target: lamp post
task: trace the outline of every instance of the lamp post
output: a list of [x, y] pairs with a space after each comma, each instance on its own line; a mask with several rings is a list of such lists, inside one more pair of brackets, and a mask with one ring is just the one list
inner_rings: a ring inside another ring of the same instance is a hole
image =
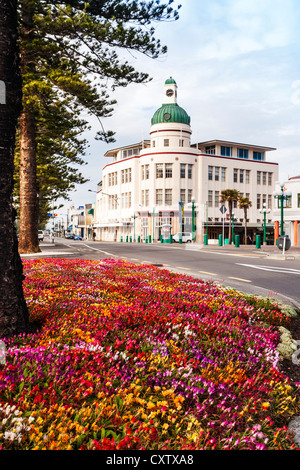
[[266, 208], [266, 203], [263, 203], [263, 208], [258, 212], [263, 213], [264, 217], [263, 230], [264, 228], [263, 243], [264, 244], [266, 244], [266, 214], [271, 212], [271, 210]]
[[134, 240], [133, 240], [135, 243], [136, 239], [135, 224], [135, 221], [138, 216], [139, 215], [136, 215], [135, 211], [132, 217], [134, 220]]
[[290, 191], [286, 191], [284, 187], [284, 183], [281, 183], [280, 186], [280, 191], [274, 191], [273, 195], [279, 202], [280, 200], [281, 215], [280, 234], [280, 236], [284, 236], [284, 201], [288, 201], [291, 196], [292, 195]]
[[195, 216], [195, 199], [196, 198], [192, 197], [192, 240], [195, 241], [196, 237], [196, 233]]

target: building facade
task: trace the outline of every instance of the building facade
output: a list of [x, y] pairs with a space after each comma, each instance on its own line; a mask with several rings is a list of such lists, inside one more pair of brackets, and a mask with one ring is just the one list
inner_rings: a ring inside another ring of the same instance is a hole
[[[285, 235], [288, 235], [291, 241], [291, 246], [300, 247], [300, 176], [295, 176], [297, 177], [292, 177], [283, 183], [283, 189], [291, 193], [291, 197], [284, 201], [283, 208], [283, 212], [284, 220], [283, 227]], [[275, 239], [279, 237], [280, 232], [281, 216], [281, 201], [277, 199], [275, 203], [274, 215], [273, 217], [275, 225]], [[280, 189], [280, 185], [278, 182], [275, 187], [278, 192]]]
[[[132, 240], [160, 240], [165, 228], [169, 227], [172, 234], [183, 231], [192, 231], [192, 201], [195, 201], [196, 213], [196, 240], [201, 242], [206, 232], [211, 243], [216, 242], [220, 233], [230, 230], [226, 214], [220, 211], [221, 205], [220, 201], [221, 191], [227, 189], [237, 189], [242, 196], [250, 198], [252, 205], [248, 212], [248, 230], [250, 234], [262, 233], [263, 215], [259, 212], [265, 202], [273, 210], [273, 194], [275, 183], [278, 179], [278, 163], [268, 162], [266, 156], [273, 148], [216, 140], [191, 144], [192, 129], [190, 116], [177, 102], [177, 84], [171, 76], [164, 84], [163, 104], [152, 116], [150, 131], [150, 139], [131, 145], [110, 150], [104, 155], [112, 159], [102, 170], [102, 189], [98, 191], [95, 214], [95, 230], [97, 240], [123, 240], [130, 236]], [[235, 233], [239, 233], [243, 236], [244, 212], [236, 206], [234, 210], [235, 214]], [[272, 213], [267, 222], [271, 223]]]

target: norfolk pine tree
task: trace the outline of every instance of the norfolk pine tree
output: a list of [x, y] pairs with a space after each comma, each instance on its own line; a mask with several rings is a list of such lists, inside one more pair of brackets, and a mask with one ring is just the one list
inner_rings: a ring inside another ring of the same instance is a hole
[[23, 294], [22, 281], [23, 277], [21, 260], [18, 252], [17, 237], [14, 225], [15, 213], [12, 200], [15, 138], [17, 122], [21, 108], [22, 86], [19, 65], [19, 58], [17, 36], [17, 0], [0, 0], [1, 13], [0, 30], [0, 78], [1, 82], [0, 115], [0, 155], [1, 161], [0, 184], [0, 202], [1, 206], [0, 229], [1, 233], [0, 244], [0, 338], [9, 337], [13, 335], [27, 331], [28, 325], [28, 313]]
[[86, 110], [98, 118], [101, 129], [96, 136], [101, 139], [111, 143], [113, 132], [103, 130], [101, 119], [111, 115], [115, 101], [110, 98], [109, 90], [132, 83], [144, 83], [150, 79], [148, 74], [138, 72], [125, 60], [120, 60], [119, 51], [123, 50], [139, 52], [152, 58], [156, 58], [165, 53], [167, 49], [154, 37], [155, 30], [150, 24], [155, 21], [177, 20], [178, 12], [171, 7], [173, 0], [169, 0], [163, 4], [156, 0], [149, 1], [95, 0], [88, 2], [77, 0], [58, 1], [44, 0], [19, 0], [21, 29], [21, 54], [23, 83], [23, 110], [20, 120], [20, 228], [19, 249], [21, 253], [38, 251], [37, 229], [38, 227], [36, 162], [37, 142], [37, 121], [38, 109], [44, 104], [42, 100], [43, 92], [48, 86], [55, 92], [57, 100], [70, 99], [70, 110]]

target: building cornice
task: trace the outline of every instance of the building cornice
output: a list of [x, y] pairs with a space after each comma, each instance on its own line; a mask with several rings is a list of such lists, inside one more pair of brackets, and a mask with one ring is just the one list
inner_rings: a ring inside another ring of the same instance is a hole
[[275, 165], [279, 166], [279, 163], [274, 162], [270, 162], [263, 160], [245, 159], [236, 157], [218, 156], [220, 155], [206, 154], [201, 153], [196, 155], [209, 158], [215, 158], [224, 159], [228, 161], [233, 161], [245, 162], [250, 163], [248, 162], [262, 164]]
[[107, 164], [103, 167], [103, 170], [107, 167], [118, 164], [124, 162], [126, 162], [133, 159], [140, 158], [147, 156], [160, 155], [187, 155], [195, 157], [199, 156], [198, 155], [197, 153], [187, 152], [175, 151], [177, 152], [153, 152], [140, 155], [138, 155], [130, 157]]

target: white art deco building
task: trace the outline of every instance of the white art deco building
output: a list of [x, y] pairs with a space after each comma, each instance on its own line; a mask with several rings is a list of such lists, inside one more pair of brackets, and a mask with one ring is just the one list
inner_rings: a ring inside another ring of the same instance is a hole
[[[163, 104], [154, 114], [151, 120], [150, 139], [137, 143], [108, 151], [105, 156], [112, 160], [102, 169], [102, 187], [97, 193], [95, 223], [96, 239], [101, 240], [134, 240], [159, 241], [165, 228], [169, 226], [172, 234], [179, 231], [192, 231], [192, 199], [196, 203], [196, 240], [201, 242], [206, 233], [210, 243], [216, 242], [225, 224], [225, 238], [229, 225], [225, 215], [220, 210], [220, 199], [221, 191], [227, 189], [237, 189], [241, 195], [250, 199], [252, 206], [248, 211], [248, 233], [254, 236], [262, 233], [263, 216], [260, 211], [264, 203], [272, 210], [274, 202], [273, 194], [275, 183], [278, 179], [278, 164], [266, 160], [267, 153], [276, 149], [268, 147], [216, 140], [191, 144], [192, 133], [190, 116], [177, 102], [177, 84], [171, 76], [164, 84]], [[235, 232], [243, 237], [244, 211], [235, 206]], [[271, 233], [272, 212], [268, 215], [268, 229]]]

